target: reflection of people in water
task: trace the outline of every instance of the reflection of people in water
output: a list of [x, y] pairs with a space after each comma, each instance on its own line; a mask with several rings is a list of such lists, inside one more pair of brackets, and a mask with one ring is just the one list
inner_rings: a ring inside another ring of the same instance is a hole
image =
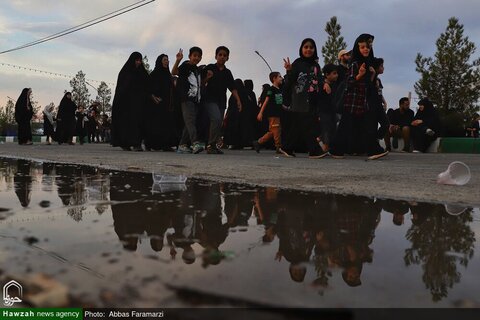
[[222, 243], [224, 243], [228, 235], [229, 227], [228, 223], [222, 224], [222, 217], [220, 191], [220, 185], [212, 185], [207, 187], [199, 205], [200, 210], [204, 213], [201, 220], [201, 232], [199, 240], [199, 244], [205, 249], [202, 255], [202, 266], [206, 267], [210, 265], [218, 265], [225, 257], [219, 248]]
[[83, 211], [87, 210], [84, 204], [88, 202], [86, 186], [86, 176], [94, 174], [96, 169], [92, 167], [68, 165], [56, 165], [55, 170], [58, 175], [56, 182], [59, 196], [64, 206], [70, 206], [67, 210], [68, 215], [72, 217], [76, 221], [82, 221]]
[[145, 198], [144, 194], [150, 194], [152, 181], [150, 175], [136, 173], [122, 172], [113, 174], [110, 180], [110, 199], [114, 202], [119, 202], [112, 205], [112, 212], [114, 223], [114, 229], [123, 245], [124, 249], [131, 251], [136, 251], [141, 237], [146, 232], [152, 250], [158, 253], [162, 251], [164, 247], [164, 240], [167, 229], [172, 226], [172, 221], [178, 212], [178, 201], [176, 201], [183, 192], [177, 191], [172, 191], [167, 194], [163, 194], [155, 193]]
[[263, 243], [269, 243], [273, 241], [277, 233], [278, 211], [277, 201], [278, 191], [276, 188], [266, 187], [263, 192], [256, 192], [254, 195], [254, 212], [257, 219], [257, 224], [263, 224], [265, 228], [265, 232], [262, 238]]
[[147, 217], [149, 214], [147, 207], [152, 205], [144, 201], [135, 201], [142, 199], [142, 194], [146, 194], [150, 192], [151, 185], [151, 181], [149, 176], [136, 173], [123, 172], [114, 174], [111, 178], [110, 199], [114, 202], [120, 202], [112, 205], [112, 214], [114, 222], [114, 229], [123, 245], [124, 249], [131, 251], [136, 251], [140, 235], [144, 233], [148, 221]]
[[28, 207], [31, 199], [32, 183], [32, 178], [30, 174], [31, 162], [26, 160], [19, 159], [17, 162], [17, 171], [14, 177], [14, 186], [15, 192], [23, 208], [24, 207]]
[[367, 262], [371, 263], [373, 259], [373, 250], [368, 247], [372, 243], [374, 236], [374, 232], [379, 222], [381, 207], [371, 199], [360, 197], [348, 197], [345, 199], [339, 199], [338, 204], [338, 211], [336, 215], [335, 222], [338, 232], [336, 236], [336, 247], [334, 250], [334, 259], [337, 264], [343, 268], [342, 277], [346, 284], [353, 287], [361, 285], [361, 275], [364, 263]]
[[56, 179], [58, 194], [64, 206], [70, 205], [70, 200], [71, 196], [74, 192], [75, 188], [74, 189], [75, 177], [75, 167], [70, 165], [57, 165], [55, 169], [58, 176]]
[[393, 224], [399, 226], [403, 225], [405, 217], [405, 216], [410, 210], [408, 202], [404, 201], [400, 201], [385, 199], [387, 200], [378, 200], [378, 201], [380, 205], [383, 209], [385, 211], [393, 214], [392, 220]]
[[306, 262], [309, 261], [314, 245], [312, 225], [312, 218], [308, 211], [303, 209], [310, 205], [307, 197], [299, 195], [290, 198], [286, 197], [281, 198], [281, 208], [279, 211], [278, 232], [279, 242], [279, 249], [277, 255], [279, 262], [282, 256], [290, 263], [289, 270], [291, 279], [296, 282], [303, 282], [307, 271]]
[[[231, 190], [227, 187], [225, 191], [225, 212], [227, 216], [228, 220], [228, 224], [231, 228], [236, 227], [248, 227], [248, 221], [252, 214], [252, 210], [254, 205], [253, 200], [253, 196], [251, 192], [242, 192], [242, 190], [236, 190], [238, 189]], [[246, 228], [240, 228], [239, 231], [246, 231]]]
[[170, 254], [173, 260], [177, 253], [176, 248], [180, 248], [183, 250], [182, 255], [182, 259], [186, 264], [190, 264], [194, 263], [196, 259], [196, 255], [192, 247], [193, 244], [199, 240], [197, 239], [200, 226], [199, 214], [195, 213], [191, 214], [183, 212], [176, 212], [173, 216], [172, 223], [175, 233], [167, 235], [167, 240], [171, 248]]

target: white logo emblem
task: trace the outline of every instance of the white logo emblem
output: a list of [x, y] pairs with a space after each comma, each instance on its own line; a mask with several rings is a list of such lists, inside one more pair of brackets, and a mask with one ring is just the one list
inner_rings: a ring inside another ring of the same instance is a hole
[[[4, 305], [8, 307], [13, 306], [15, 302], [16, 303], [22, 302], [23, 293], [23, 289], [21, 285], [17, 282], [13, 280], [4, 285], [3, 290], [3, 295]], [[10, 296], [10, 291], [14, 291], [11, 293], [17, 293], [12, 296]], [[16, 290], [12, 289], [16, 287]]]

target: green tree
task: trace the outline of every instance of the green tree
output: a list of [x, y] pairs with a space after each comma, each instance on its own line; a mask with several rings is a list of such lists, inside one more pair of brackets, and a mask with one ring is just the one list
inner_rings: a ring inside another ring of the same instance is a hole
[[72, 92], [72, 98], [73, 102], [79, 106], [81, 105], [85, 107], [88, 107], [88, 103], [90, 98], [90, 94], [89, 94], [84, 73], [80, 70], [76, 75], [70, 82], [70, 85], [72, 89], [71, 94]]
[[14, 118], [15, 107], [14, 102], [10, 99], [9, 99], [4, 107], [0, 108], [0, 135], [5, 135], [6, 133], [5, 131], [7, 126], [11, 124], [15, 124], [15, 116]]
[[106, 83], [102, 81], [97, 89], [97, 92], [96, 101], [100, 102], [102, 106], [102, 112], [111, 112], [111, 106], [110, 101], [112, 96], [112, 92], [111, 90]]
[[31, 97], [31, 101], [33, 112], [33, 116], [32, 121], [34, 122], [38, 122], [43, 121], [43, 117], [41, 116], [42, 110], [40, 105], [38, 101], [36, 100], [35, 99], [33, 94], [32, 92], [30, 99]]
[[338, 60], [338, 52], [341, 50], [346, 48], [348, 46], [344, 40], [343, 36], [340, 35], [341, 25], [337, 23], [337, 18], [338, 17], [334, 16], [330, 18], [330, 21], [326, 23], [325, 31], [327, 32], [328, 36], [327, 40], [321, 50], [324, 58], [324, 64], [331, 63], [336, 64]]
[[464, 35], [464, 28], [457, 18], [453, 17], [448, 20], [448, 25], [445, 32], [441, 34], [436, 43], [437, 50], [434, 57], [423, 57], [422, 54], [418, 53], [415, 61], [416, 65], [416, 71], [420, 73], [420, 78], [415, 84], [415, 92], [421, 97], [428, 97], [440, 110], [444, 114], [455, 112], [461, 114], [464, 119], [469, 119], [478, 109], [478, 104], [480, 97], [480, 58], [474, 59], [471, 56], [475, 53], [476, 47], [474, 43], [470, 41], [468, 37]]
[[9, 99], [3, 110], [4, 110], [3, 113], [5, 121], [5, 123], [10, 124], [14, 124], [15, 122], [15, 106], [14, 102], [10, 99]]

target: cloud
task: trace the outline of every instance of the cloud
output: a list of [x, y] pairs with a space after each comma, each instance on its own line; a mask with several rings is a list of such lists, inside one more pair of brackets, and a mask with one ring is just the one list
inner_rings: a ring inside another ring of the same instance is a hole
[[[196, 1], [192, 0], [176, 1], [161, 0], [153, 3], [98, 25], [35, 47], [0, 56], [1, 61], [74, 75], [78, 70], [82, 70], [91, 78], [108, 81], [115, 81], [119, 70], [132, 51], [139, 51], [148, 56], [152, 65], [159, 53], [168, 53], [172, 62], [178, 49], [182, 48], [186, 51], [193, 45], [200, 46], [204, 51], [202, 64], [214, 62], [214, 50], [219, 45], [226, 45], [232, 50], [228, 66], [236, 77], [253, 79], [257, 89], [268, 80], [268, 70], [265, 64], [253, 51], [259, 50], [274, 69], [283, 72], [283, 57], [296, 58], [301, 40], [307, 36], [316, 39], [319, 50], [327, 38], [324, 28], [331, 16], [336, 15], [342, 28], [342, 34], [350, 47], [358, 34], [367, 32], [375, 35], [374, 52], [385, 59], [386, 72], [382, 77], [385, 88], [384, 93], [390, 105], [396, 105], [399, 97], [413, 90], [413, 85], [417, 78], [414, 61], [417, 51], [429, 57], [435, 52], [435, 41], [447, 25], [448, 18], [456, 15], [465, 26], [465, 34], [479, 46], [480, 42], [479, 1], [421, 0], [374, 0], [367, 2], [348, 0], [340, 2], [332, 0], [308, 0], [296, 1], [280, 0]], [[122, 1], [109, 0], [95, 1], [94, 6], [85, 4], [82, 0], [59, 1], [55, 0], [14, 0], [0, 6], [0, 47], [5, 48], [15, 46], [81, 23], [126, 5], [133, 4], [136, 0]], [[68, 81], [47, 78], [39, 79], [18, 72], [8, 72], [0, 68], [0, 99], [8, 92], [13, 94], [23, 87], [21, 81], [30, 82], [37, 88], [40, 103], [44, 104], [56, 99], [68, 85]]]

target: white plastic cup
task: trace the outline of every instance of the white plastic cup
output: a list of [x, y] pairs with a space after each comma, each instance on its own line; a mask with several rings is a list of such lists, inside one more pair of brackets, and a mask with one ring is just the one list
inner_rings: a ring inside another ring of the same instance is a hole
[[437, 178], [437, 183], [441, 184], [452, 185], [464, 185], [468, 183], [471, 177], [470, 170], [468, 166], [462, 162], [454, 161], [448, 166], [447, 170], [439, 174]]

